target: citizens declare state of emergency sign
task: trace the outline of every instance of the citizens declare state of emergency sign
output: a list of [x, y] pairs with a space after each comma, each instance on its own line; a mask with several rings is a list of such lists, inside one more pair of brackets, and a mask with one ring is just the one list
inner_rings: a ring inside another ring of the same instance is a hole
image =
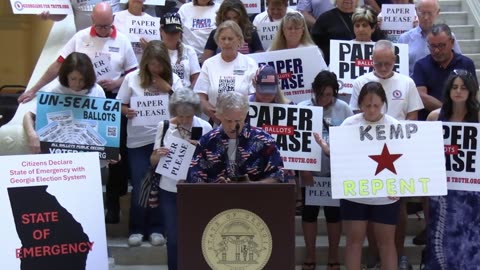
[[41, 92], [37, 98], [36, 130], [40, 140], [41, 148], [42, 153], [98, 152], [100, 159], [107, 159], [118, 160], [119, 151], [120, 129], [120, 102], [119, 100], [73, 95], [58, 94]]
[[37, 15], [43, 12], [47, 11], [51, 14], [72, 14], [71, 0], [10, 0], [11, 6], [12, 6], [12, 10], [14, 14], [33, 14]]
[[257, 62], [259, 66], [269, 65], [275, 68], [280, 80], [280, 88], [288, 99], [297, 103], [311, 98], [311, 93], [312, 83], [316, 75], [321, 71], [327, 69], [327, 66], [317, 46], [309, 46], [309, 47], [266, 52], [249, 54], [249, 57], [253, 58]]
[[447, 188], [442, 133], [442, 127], [440, 122], [402, 122], [397, 124], [348, 126], [330, 127], [332, 194], [333, 198], [343, 198], [343, 199], [384, 197], [391, 196], [398, 197], [447, 195]]
[[98, 154], [94, 153], [69, 154], [0, 156], [0, 209], [2, 216], [0, 223], [2, 230], [2, 242], [0, 246], [1, 268], [7, 270], [79, 269], [92, 270], [108, 270], [108, 261], [100, 171]]
[[251, 102], [249, 112], [250, 124], [263, 129], [274, 137], [277, 146], [283, 159], [285, 169], [293, 170], [316, 171], [320, 171], [321, 167], [321, 147], [314, 141], [313, 132], [322, 132], [323, 109], [321, 107], [263, 103]]
[[449, 190], [480, 191], [480, 160], [478, 160], [478, 155], [480, 148], [478, 141], [479, 138], [480, 124], [468, 123], [443, 122], [444, 147], [446, 163], [447, 184]]
[[[372, 58], [374, 42], [361, 42], [353, 41], [331, 40], [330, 43], [330, 71], [334, 72], [337, 76], [339, 84], [339, 93], [348, 94], [352, 94], [353, 82], [356, 78], [372, 71], [373, 71], [373, 62]], [[392, 70], [403, 75], [409, 76], [409, 69], [408, 44], [394, 44], [396, 60]]]

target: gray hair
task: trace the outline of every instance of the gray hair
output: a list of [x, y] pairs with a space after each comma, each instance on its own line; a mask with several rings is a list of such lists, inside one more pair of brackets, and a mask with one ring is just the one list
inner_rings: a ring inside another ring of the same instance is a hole
[[179, 108], [183, 109], [187, 109], [189, 105], [189, 107], [193, 110], [194, 114], [199, 115], [201, 112], [201, 106], [200, 99], [197, 93], [192, 90], [188, 88], [182, 88], [173, 92], [173, 93], [170, 97], [168, 106], [170, 114], [173, 116], [177, 116], [177, 112]]
[[[429, 0], [417, 0], [415, 6], [417, 9], [420, 8], [423, 3], [427, 1], [431, 1]], [[438, 0], [434, 0], [435, 6], [438, 12], [438, 10], [440, 10], [439, 0], [438, 2]]]
[[440, 23], [442, 24], [434, 24], [432, 27], [431, 34], [434, 36], [436, 36], [443, 32], [444, 33], [451, 39], [453, 39], [453, 37], [452, 32], [450, 27], [446, 24]]
[[391, 50], [394, 55], [395, 53], [395, 47], [393, 43], [391, 41], [387, 40], [378, 40], [375, 44], [373, 50], [374, 51], [378, 50], [387, 49]]
[[235, 110], [239, 110], [243, 111], [247, 113], [249, 109], [249, 104], [247, 96], [238, 92], [232, 91], [227, 91], [229, 92], [222, 93], [218, 98], [216, 106], [216, 112], [217, 116], [222, 114], [224, 111]]
[[243, 33], [239, 25], [235, 22], [231, 20], [228, 20], [223, 22], [218, 26], [214, 35], [214, 39], [217, 44], [219, 43], [219, 36], [223, 30], [227, 29], [231, 29], [234, 33], [243, 43], [244, 39]]

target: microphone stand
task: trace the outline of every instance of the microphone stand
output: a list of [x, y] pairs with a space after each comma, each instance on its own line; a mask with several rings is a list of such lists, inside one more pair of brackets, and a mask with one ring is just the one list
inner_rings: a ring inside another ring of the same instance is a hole
[[235, 157], [234, 172], [235, 176], [230, 180], [233, 182], [248, 182], [248, 178], [249, 179], [247, 174], [241, 175], [237, 175], [239, 174], [238, 170], [240, 161], [239, 159], [240, 155], [239, 146], [238, 148], [239, 142], [239, 140], [240, 126], [238, 122], [235, 127], [236, 133], [236, 142], [235, 140], [236, 150]]

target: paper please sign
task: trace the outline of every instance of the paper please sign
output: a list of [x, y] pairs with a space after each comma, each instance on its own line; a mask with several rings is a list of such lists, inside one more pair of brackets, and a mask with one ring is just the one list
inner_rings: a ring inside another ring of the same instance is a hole
[[[353, 81], [360, 76], [373, 71], [373, 62], [372, 58], [374, 42], [340, 41], [342, 40], [330, 40], [330, 71], [334, 72], [337, 76], [339, 84], [339, 93], [352, 94]], [[394, 44], [396, 59], [393, 69], [393, 71], [409, 76], [408, 49], [408, 44]]]
[[127, 23], [128, 30], [128, 34], [130, 41], [135, 42], [139, 42], [141, 37], [148, 41], [155, 40], [160, 40], [160, 18], [155, 17], [147, 18], [149, 17], [136, 18], [136, 16], [131, 16]]
[[105, 54], [100, 54], [93, 59], [93, 64], [95, 72], [97, 77], [97, 81], [106, 80], [107, 80], [114, 77], [114, 72], [111, 66], [110, 61], [111, 63], [110, 56], [111, 55]]
[[445, 167], [445, 160], [443, 151], [442, 127], [440, 122], [403, 122], [399, 124], [348, 126], [330, 127], [331, 166], [332, 186], [333, 198], [360, 198], [398, 196], [419, 196], [446, 195], [447, 189]]
[[267, 22], [259, 24], [257, 28], [257, 32], [259, 36], [264, 49], [266, 50], [270, 47], [275, 36], [278, 30], [280, 24], [280, 20], [275, 22]]
[[389, 40], [396, 42], [401, 34], [413, 28], [416, 15], [415, 6], [414, 4], [382, 4], [382, 20], [381, 29], [384, 34], [387, 35]]
[[247, 14], [257, 14], [261, 12], [261, 0], [242, 0], [242, 2], [244, 5], [247, 12]]
[[107, 244], [105, 231], [104, 214], [101, 180], [98, 153], [71, 153], [69, 154], [59, 154], [0, 156], [0, 211], [2, 215], [0, 222], [2, 230], [2, 244], [0, 248], [2, 269], [15, 270], [66, 269], [107, 270], [108, 266]]
[[316, 171], [320, 171], [321, 167], [321, 147], [314, 141], [313, 132], [315, 131], [322, 132], [323, 109], [320, 107], [277, 104], [250, 102], [249, 116], [251, 125], [262, 128], [273, 136], [276, 141], [277, 146], [283, 159], [285, 169], [295, 170]]
[[309, 46], [311, 47], [266, 52], [251, 54], [248, 55], [255, 60], [261, 66], [267, 64], [275, 68], [279, 77], [281, 90], [287, 98], [297, 103], [311, 98], [311, 91], [312, 83], [316, 75], [321, 71], [327, 69], [325, 62], [317, 46]]
[[37, 15], [43, 12], [47, 11], [51, 14], [72, 14], [71, 0], [10, 0], [12, 10], [14, 14], [33, 14]]
[[130, 108], [136, 111], [136, 116], [131, 119], [132, 123], [132, 126], [140, 126], [157, 125], [161, 121], [170, 119], [170, 114], [168, 108], [169, 100], [169, 96], [165, 94], [166, 95], [146, 96], [137, 96], [131, 97], [130, 102]]
[[156, 168], [156, 172], [164, 176], [177, 180], [182, 180], [186, 179], [187, 175], [190, 165], [196, 146], [185, 140], [172, 136], [169, 145], [164, 145], [171, 151], [167, 155], [161, 158]]
[[306, 186], [305, 197], [305, 205], [328, 206], [332, 206], [339, 207], [341, 202], [337, 199], [332, 199], [331, 188], [331, 181], [330, 177], [318, 177], [314, 176], [314, 186]]
[[[147, 5], [164, 6], [165, 4], [165, 0], [145, 0], [143, 4], [146, 5]], [[128, 3], [128, 0], [120, 0], [120, 3]]]
[[118, 160], [120, 136], [120, 101], [112, 99], [88, 97], [89, 96], [68, 95], [40, 92], [37, 99], [36, 131], [39, 137], [41, 149], [42, 153], [65, 153], [88, 152], [98, 152], [100, 159], [107, 159]]
[[444, 122], [443, 127], [444, 147], [446, 163], [446, 172], [448, 189], [454, 190], [475, 191], [480, 191], [480, 165], [477, 157], [480, 152], [480, 146], [478, 142], [480, 128], [480, 124], [464, 123]]

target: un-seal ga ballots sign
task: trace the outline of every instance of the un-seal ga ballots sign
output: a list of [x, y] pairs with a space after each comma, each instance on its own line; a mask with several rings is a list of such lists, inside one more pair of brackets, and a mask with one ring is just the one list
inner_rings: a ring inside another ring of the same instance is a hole
[[284, 164], [284, 168], [291, 170], [320, 171], [321, 167], [321, 147], [314, 141], [313, 132], [322, 132], [323, 109], [321, 107], [263, 103], [251, 102], [248, 116], [250, 120], [250, 124], [263, 129], [274, 137], [276, 144], [280, 151]]
[[120, 101], [118, 100], [74, 95], [67, 95], [41, 92], [37, 98], [36, 130], [40, 140], [41, 148], [42, 153], [64, 153], [87, 152], [98, 152], [100, 159], [118, 160], [120, 135]]
[[345, 199], [395, 196], [399, 197], [420, 196], [447, 195], [447, 189], [444, 152], [443, 148], [442, 127], [440, 122], [403, 122], [396, 124], [348, 126], [330, 127], [332, 191], [333, 198], [341, 198]]
[[480, 146], [478, 142], [480, 128], [480, 124], [464, 123], [444, 122], [443, 125], [444, 147], [446, 163], [445, 162], [446, 169], [448, 189], [452, 190], [475, 191], [480, 191], [480, 162], [478, 159], [478, 153], [480, 153]]
[[[336, 74], [339, 84], [339, 93], [346, 94], [352, 94], [353, 86], [353, 81], [360, 76], [373, 71], [373, 62], [372, 58], [374, 42], [361, 42], [353, 41], [331, 40], [330, 43], [330, 70]], [[395, 72], [409, 76], [408, 44], [394, 44], [396, 59], [393, 69]]]
[[37, 15], [43, 12], [47, 11], [51, 14], [72, 14], [71, 0], [10, 0], [11, 6], [12, 6], [12, 10], [14, 14], [33, 14]]
[[252, 58], [261, 66], [267, 64], [275, 68], [280, 80], [280, 87], [286, 97], [296, 103], [311, 98], [311, 93], [312, 83], [316, 75], [321, 71], [327, 69], [325, 62], [317, 46], [309, 46], [309, 47], [285, 50], [274, 51], [250, 54], [248, 55]]
[[2, 259], [2, 269], [15, 270], [66, 269], [108, 270], [108, 261], [100, 171], [98, 153], [76, 153], [74, 154], [0, 156], [0, 177], [0, 207], [2, 215], [0, 222], [2, 230], [2, 244], [0, 248], [0, 252]]

